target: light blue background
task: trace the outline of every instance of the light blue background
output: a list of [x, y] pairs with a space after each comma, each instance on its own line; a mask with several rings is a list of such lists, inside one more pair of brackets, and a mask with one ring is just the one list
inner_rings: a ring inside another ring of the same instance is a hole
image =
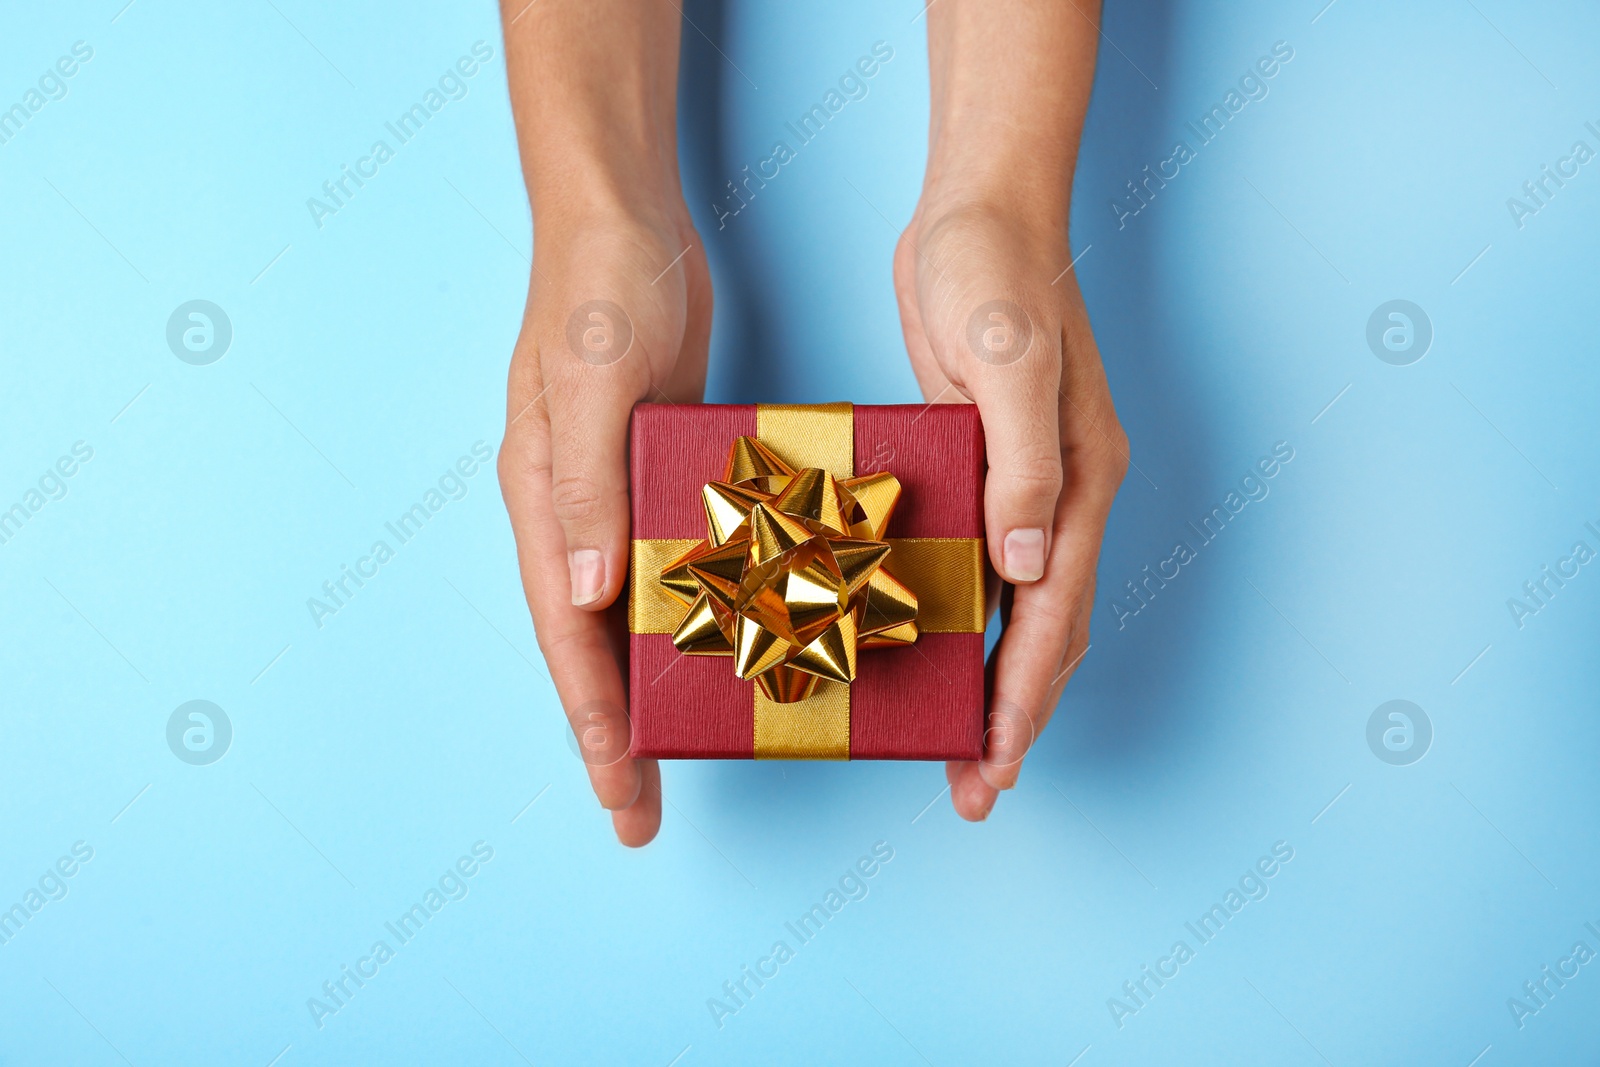
[[[1489, 0], [1112, 3], [1076, 189], [1073, 249], [1134, 461], [1107, 530], [1091, 651], [1019, 783], [982, 826], [958, 821], [931, 765], [668, 764], [662, 835], [640, 853], [617, 847], [575, 755], [533, 639], [492, 468], [484, 470], [320, 630], [305, 605], [478, 440], [496, 446], [531, 249], [494, 8], [470, 5], [98, 1], [12, 7], [0, 38], [0, 106], [9, 106], [80, 39], [95, 55], [0, 152], [0, 507], [10, 506], [80, 439], [95, 455], [0, 551], [0, 908], [19, 900], [80, 839], [95, 854], [0, 952], [0, 1063], [15, 1064], [677, 1063], [1482, 1064], [1577, 1062], [1600, 1052], [1600, 967], [1587, 966], [1519, 1031], [1506, 1002], [1600, 923], [1595, 641], [1600, 581], [1587, 567], [1519, 630], [1505, 602], [1598, 524], [1594, 316], [1600, 168], [1590, 164], [1519, 230], [1505, 203], [1600, 120], [1593, 9]], [[912, 400], [890, 281], [890, 250], [917, 197], [925, 148], [927, 69], [918, 3], [690, 6], [685, 39], [685, 175], [719, 285], [712, 400]], [[879, 39], [896, 51], [869, 89], [719, 233], [711, 201]], [[305, 203], [480, 39], [494, 59], [321, 230]], [[1281, 39], [1295, 58], [1148, 207], [1119, 230], [1109, 202]], [[1214, 543], [1120, 631], [1111, 602], [1281, 440], [1295, 457]], [[495, 858], [320, 1030], [306, 1005], [478, 840]], [[1276, 843], [1295, 849], [1269, 888], [1119, 1029], [1108, 1005]], [[895, 857], [720, 1030], [706, 1006], [854, 864], [882, 840]], [[1425, 359], [1397, 368], [1367, 349], [1367, 316], [1394, 297], [1419, 303], [1436, 330]], [[1391, 767], [1367, 748], [1368, 715], [1396, 697], [1425, 708], [1436, 735], [1420, 763]], [[225, 308], [235, 337], [219, 363], [180, 363], [164, 341], [172, 309], [197, 297]], [[220, 762], [191, 767], [167, 748], [167, 717], [192, 698], [224, 707], [235, 734]]]

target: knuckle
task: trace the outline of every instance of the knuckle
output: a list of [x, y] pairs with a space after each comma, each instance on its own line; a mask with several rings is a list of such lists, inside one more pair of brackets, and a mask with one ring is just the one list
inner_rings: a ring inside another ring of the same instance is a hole
[[540, 480], [549, 476], [551, 468], [549, 462], [530, 459], [523, 449], [507, 447], [503, 444], [496, 457], [496, 467], [497, 477], [503, 494], [512, 494], [524, 490], [531, 484], [537, 484]]
[[1107, 431], [1107, 446], [1102, 461], [1104, 474], [1113, 485], [1119, 485], [1126, 475], [1130, 462], [1130, 443], [1127, 435], [1119, 423], [1113, 420]]
[[497, 477], [503, 494], [512, 487], [517, 477], [517, 463], [512, 457], [511, 450], [502, 447], [499, 451], [496, 461]]
[[589, 479], [580, 475], [566, 475], [554, 481], [552, 488], [552, 506], [558, 520], [564, 524], [593, 522], [598, 520], [602, 514], [603, 498], [595, 484]]
[[1074, 624], [1076, 612], [1065, 597], [1042, 598], [1035, 606], [1031, 613], [1035, 630], [1041, 641], [1058, 648], [1065, 648], [1069, 642], [1068, 638]]
[[1052, 662], [1075, 640], [1079, 611], [1074, 597], [1064, 589], [1049, 591], [1034, 587], [1025, 604], [1019, 595], [1007, 632], [1011, 638], [1027, 646], [1028, 655], [1037, 657], [1042, 662]]
[[1076, 675], [1081, 666], [1089, 646], [1086, 635], [1084, 639], [1070, 642], [1058, 669], [1057, 681], [1064, 686]]
[[1075, 667], [1081, 660], [1090, 645], [1090, 629], [1088, 619], [1084, 618], [1075, 624], [1072, 634], [1067, 642], [1062, 667]]
[[1096, 436], [1111, 450], [1121, 453], [1127, 452], [1129, 440], [1126, 432], [1115, 412], [1110, 406], [1108, 401], [1098, 422], [1100, 431]]
[[1114, 491], [1123, 481], [1130, 466], [1129, 439], [1120, 424], [1112, 417], [1093, 431], [1064, 446], [1072, 457], [1075, 470], [1080, 471], [1094, 485], [1104, 486]]
[[1004, 473], [1012, 491], [1027, 497], [1047, 497], [1053, 499], [1060, 491], [1063, 480], [1062, 462], [1059, 453], [1039, 452], [1025, 452], [1016, 456], [1008, 463]]
[[559, 658], [559, 654], [565, 650], [582, 651], [588, 648], [593, 640], [592, 632], [582, 628], [560, 628], [548, 625], [540, 626], [535, 624], [536, 642], [544, 658], [548, 662]]

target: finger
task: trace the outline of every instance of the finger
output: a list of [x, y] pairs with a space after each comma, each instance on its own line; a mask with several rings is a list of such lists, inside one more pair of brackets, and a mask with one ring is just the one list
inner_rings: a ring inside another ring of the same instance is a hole
[[[996, 683], [988, 714], [984, 754], [978, 766], [983, 779], [994, 788], [1005, 791], [1016, 786], [1025, 757], [1048, 724], [1068, 682], [1090, 650], [1088, 596], [1082, 602], [1071, 605], [1060, 621], [1052, 610], [1039, 611], [1026, 602], [1015, 614], [1018, 628], [1009, 649], [996, 649]], [[1046, 597], [1054, 593], [1043, 582], [1028, 589]]]
[[637, 800], [627, 808], [612, 812], [613, 826], [619, 840], [623, 845], [633, 848], [642, 847], [654, 839], [660, 829], [662, 809], [662, 796], [659, 763], [655, 760], [637, 761], [641, 774], [641, 788]]
[[968, 348], [963, 383], [979, 408], [985, 432], [989, 468], [985, 492], [985, 519], [989, 554], [995, 570], [1012, 584], [1034, 583], [1043, 577], [1051, 549], [1053, 520], [1063, 481], [1059, 426], [1060, 330], [1042, 323], [1013, 301], [993, 300], [979, 306], [969, 318], [964, 342]]
[[612, 810], [626, 809], [638, 798], [641, 782], [639, 768], [626, 755], [630, 741], [625, 692], [619, 662], [604, 616], [572, 606], [566, 596], [552, 592], [566, 588], [565, 535], [551, 508], [548, 431], [538, 401], [531, 410], [517, 400], [538, 390], [518, 387], [518, 378], [537, 380], [524, 363], [513, 362], [511, 395], [513, 415], [499, 458], [500, 480], [516, 539], [520, 574], [532, 613], [540, 648], [579, 744], [591, 782], [601, 805]]
[[613, 604], [626, 579], [628, 511], [627, 433], [631, 407], [649, 391], [650, 373], [629, 315], [615, 303], [597, 300], [583, 303], [569, 315], [561, 338], [545, 338], [540, 347], [540, 369], [550, 389], [544, 399], [550, 433], [550, 504], [564, 541], [570, 604], [593, 612]]
[[1054, 548], [1042, 581], [1014, 589], [1009, 618], [992, 662], [993, 680], [985, 753], [980, 769], [983, 779], [998, 790], [1015, 786], [1023, 758], [1047, 723], [1065, 685], [1087, 652], [1095, 570], [1106, 521], [1120, 476], [1116, 463], [1095, 450], [1078, 451], [1071, 466], [1072, 480], [1061, 498], [1055, 523]]
[[947, 764], [947, 776], [950, 780], [952, 804], [958, 815], [969, 821], [981, 821], [987, 818], [999, 793], [981, 778], [978, 764], [970, 761], [952, 761]]

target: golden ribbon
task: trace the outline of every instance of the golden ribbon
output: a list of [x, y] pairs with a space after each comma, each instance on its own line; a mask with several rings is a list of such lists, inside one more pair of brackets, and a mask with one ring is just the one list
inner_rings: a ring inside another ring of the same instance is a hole
[[759, 405], [756, 437], [735, 440], [722, 478], [704, 485], [702, 496], [709, 531], [706, 540], [640, 540], [633, 542], [629, 625], [635, 633], [669, 633], [683, 654], [729, 656], [739, 677], [757, 682], [754, 699], [755, 758], [849, 759], [850, 692], [860, 650], [910, 645], [920, 632], [981, 632], [984, 625], [982, 542], [975, 538], [883, 538], [900, 493], [899, 481], [887, 472], [854, 476], [852, 406], [837, 404], [814, 406]]

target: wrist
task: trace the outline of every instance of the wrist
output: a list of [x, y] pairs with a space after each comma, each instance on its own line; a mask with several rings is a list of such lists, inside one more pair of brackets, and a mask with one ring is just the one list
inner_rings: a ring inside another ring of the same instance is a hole
[[1065, 179], [1065, 188], [1023, 188], [1015, 181], [999, 182], [984, 174], [939, 172], [930, 163], [929, 174], [916, 208], [915, 221], [920, 233], [931, 227], [952, 227], [963, 230], [978, 227], [990, 232], [1006, 234], [1017, 247], [1049, 247], [1067, 240], [1070, 199], [1070, 174]]
[[526, 184], [535, 227], [546, 231], [563, 229], [569, 224], [615, 223], [621, 226], [678, 229], [687, 217], [677, 167], [675, 145], [654, 144], [648, 138], [602, 144], [569, 142], [558, 151], [541, 152], [538, 161], [525, 161]]
[[1070, 153], [1041, 144], [1039, 138], [1013, 138], [990, 130], [967, 132], [948, 128], [937, 133], [930, 151], [920, 202], [928, 212], [942, 214], [966, 210], [1027, 220], [1030, 225], [1054, 232], [1064, 232], [1068, 222], [1075, 157]]
[[538, 240], [547, 243], [565, 243], [579, 237], [608, 232], [643, 235], [667, 244], [681, 241], [692, 229], [692, 221], [680, 191], [674, 188], [636, 186], [607, 178], [546, 186], [529, 191], [535, 233]]

